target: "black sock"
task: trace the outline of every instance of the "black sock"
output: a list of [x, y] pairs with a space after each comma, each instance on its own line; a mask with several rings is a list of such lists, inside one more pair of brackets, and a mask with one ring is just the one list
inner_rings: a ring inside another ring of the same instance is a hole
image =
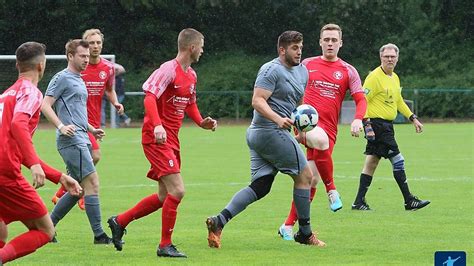
[[219, 218], [218, 221], [218, 223], [219, 227], [223, 228], [226, 223], [232, 219], [232, 215], [230, 211], [226, 209], [223, 209], [217, 217]]
[[362, 173], [361, 173], [360, 177], [360, 181], [357, 195], [354, 203], [356, 204], [358, 203], [362, 203], [368, 190], [370, 185], [372, 181], [372, 176]]
[[410, 193], [407, 181], [405, 171], [403, 170], [399, 170], [401, 171], [394, 171], [393, 174], [396, 181], [403, 195], [404, 199], [405, 203], [406, 202], [412, 198], [411, 193]]

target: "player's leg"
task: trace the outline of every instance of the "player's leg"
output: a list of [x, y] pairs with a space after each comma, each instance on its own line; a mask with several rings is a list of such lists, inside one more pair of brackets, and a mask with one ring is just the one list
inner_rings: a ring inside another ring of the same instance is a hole
[[310, 223], [310, 190], [312, 177], [313, 175], [310, 169], [309, 165], [306, 165], [302, 171], [297, 175], [292, 175], [294, 182], [293, 199], [298, 216], [299, 231], [294, 235], [295, 241], [302, 244], [313, 245], [320, 246], [321, 247], [325, 246], [325, 243], [318, 239], [312, 231]]
[[186, 255], [178, 251], [172, 243], [172, 235], [176, 221], [177, 215], [178, 207], [185, 193], [184, 184], [183, 180], [180, 173], [176, 173], [163, 176], [162, 175], [160, 179], [161, 183], [166, 189], [167, 194], [164, 200], [162, 210], [162, 231], [161, 240], [159, 246], [157, 250], [157, 255], [167, 257], [186, 257]]
[[352, 206], [352, 210], [371, 210], [369, 206], [366, 201], [365, 196], [371, 184], [373, 176], [380, 160], [380, 157], [373, 155], [367, 155], [365, 161], [362, 172], [360, 176], [359, 186], [357, 195]]
[[[298, 218], [294, 201], [292, 201], [291, 208], [286, 220], [279, 228], [278, 233], [284, 240], [293, 240], [293, 228]], [[316, 193], [316, 189], [317, 185], [320, 180], [320, 177], [314, 161], [311, 160], [307, 162], [313, 174], [311, 185], [310, 194], [310, 201], [312, 202], [314, 198]]]
[[108, 244], [112, 243], [112, 239], [107, 236], [102, 227], [101, 220], [101, 213], [99, 195], [99, 177], [96, 170], [85, 177], [81, 184], [84, 190], [84, 196], [85, 210], [92, 230], [94, 235], [94, 244]]
[[[122, 251], [123, 246], [122, 236], [126, 233], [126, 228], [131, 221], [137, 220], [150, 214], [156, 211], [162, 207], [164, 199], [165, 199], [167, 192], [165, 187], [162, 183], [162, 181], [158, 180], [158, 193], [154, 193], [142, 199], [133, 207], [115, 216], [109, 217], [108, 222], [109, 228], [111, 229], [113, 242], [115, 247], [118, 251]], [[153, 169], [150, 170], [147, 176], [152, 179], [156, 180]]]
[[419, 199], [410, 192], [407, 180], [405, 170], [404, 158], [401, 153], [396, 154], [395, 156], [388, 158], [392, 164], [393, 171], [393, 175], [396, 181], [403, 196], [404, 200], [404, 205], [406, 210], [417, 210], [422, 208], [428, 205], [431, 201], [423, 200]]
[[19, 258], [32, 253], [49, 242], [54, 235], [54, 227], [47, 213], [40, 218], [22, 221], [29, 230], [29, 231], [22, 234], [16, 237], [7, 243], [0, 251], [0, 261], [3, 263]]

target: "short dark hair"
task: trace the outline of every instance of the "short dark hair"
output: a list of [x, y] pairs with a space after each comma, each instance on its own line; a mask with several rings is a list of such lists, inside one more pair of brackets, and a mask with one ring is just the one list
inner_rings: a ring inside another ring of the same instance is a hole
[[15, 53], [18, 66], [20, 72], [28, 71], [32, 69], [39, 63], [44, 59], [45, 54], [46, 50], [46, 44], [30, 41], [32, 42], [26, 42], [22, 44], [17, 48]]
[[88, 49], [89, 48], [89, 44], [87, 41], [80, 39], [73, 39], [75, 40], [70, 40], [66, 43], [65, 48], [66, 52], [66, 56], [69, 54], [75, 55], [77, 51], [77, 47], [81, 46]]
[[197, 43], [202, 39], [204, 39], [204, 38], [203, 34], [196, 30], [192, 28], [186, 28], [181, 31], [178, 36], [178, 48], [181, 52], [181, 50], [185, 50], [189, 45]]
[[298, 43], [302, 41], [303, 41], [303, 36], [300, 32], [296, 31], [285, 31], [278, 37], [278, 41], [277, 48], [278, 49], [281, 47], [286, 48], [284, 49], [288, 48], [289, 45], [293, 43]]

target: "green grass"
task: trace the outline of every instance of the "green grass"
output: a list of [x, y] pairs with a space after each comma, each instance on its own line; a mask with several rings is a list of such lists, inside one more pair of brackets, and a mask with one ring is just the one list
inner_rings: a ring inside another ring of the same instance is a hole
[[[173, 241], [189, 258], [185, 260], [157, 258], [155, 253], [161, 230], [161, 211], [130, 224], [124, 239], [126, 243], [122, 252], [116, 252], [113, 246], [93, 246], [92, 235], [85, 213], [75, 207], [57, 226], [59, 244], [49, 244], [31, 255], [17, 260], [11, 265], [147, 265], [151, 264], [244, 265], [308, 264], [321, 265], [349, 264], [362, 265], [433, 265], [434, 252], [440, 250], [462, 250], [468, 253], [468, 264], [474, 263], [473, 190], [473, 123], [452, 124], [426, 124], [424, 134], [415, 134], [412, 125], [396, 125], [397, 139], [405, 158], [409, 184], [413, 193], [432, 202], [427, 208], [416, 212], [405, 212], [401, 194], [391, 174], [391, 167], [389, 161], [382, 161], [377, 170], [367, 199], [374, 212], [356, 212], [349, 209], [357, 190], [358, 179], [363, 162], [364, 140], [350, 137], [348, 126], [340, 127], [339, 138], [334, 153], [336, 183], [343, 198], [344, 208], [335, 214], [329, 211], [324, 189], [320, 186], [312, 207], [312, 226], [327, 244], [325, 249], [305, 246], [281, 240], [276, 234], [288, 211], [292, 195], [292, 182], [288, 176], [278, 175], [271, 192], [266, 198], [250, 206], [227, 225], [223, 233], [222, 249], [208, 249], [204, 221], [207, 216], [218, 213], [236, 192], [249, 183], [249, 157], [245, 139], [246, 126], [223, 126], [213, 133], [189, 125], [181, 130], [183, 174], [187, 192], [179, 210]], [[98, 167], [101, 183], [101, 202], [104, 227], [107, 233], [106, 219], [133, 206], [141, 198], [157, 191], [156, 183], [144, 177], [149, 166], [142, 152], [140, 141], [140, 129], [108, 129], [106, 138], [101, 145], [103, 158]], [[56, 149], [53, 130], [40, 129], [33, 140], [41, 157], [60, 169], [65, 169]], [[38, 191], [51, 211], [52, 207], [50, 199], [57, 187], [50, 182]], [[10, 238], [26, 230], [20, 223], [14, 223], [9, 226]]]

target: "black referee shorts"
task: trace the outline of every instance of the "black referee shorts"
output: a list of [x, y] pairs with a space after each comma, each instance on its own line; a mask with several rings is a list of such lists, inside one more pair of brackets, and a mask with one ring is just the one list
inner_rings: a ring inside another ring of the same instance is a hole
[[375, 134], [375, 140], [367, 142], [365, 153], [367, 155], [374, 155], [379, 157], [390, 158], [395, 156], [400, 153], [398, 146], [395, 139], [395, 134], [392, 121], [390, 121], [378, 118], [371, 118], [370, 121]]

